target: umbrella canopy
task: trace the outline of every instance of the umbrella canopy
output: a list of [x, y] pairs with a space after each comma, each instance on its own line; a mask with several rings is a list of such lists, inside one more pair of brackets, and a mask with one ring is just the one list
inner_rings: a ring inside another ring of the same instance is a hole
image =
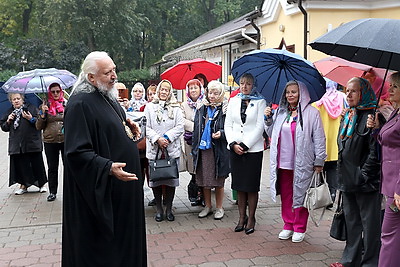
[[[1, 87], [4, 83], [2, 82], [0, 82], [0, 117], [2, 117], [7, 110], [12, 107], [12, 105], [9, 100], [8, 97], [8, 95]], [[25, 95], [25, 102], [35, 105], [38, 108], [41, 103], [42, 105], [42, 101], [37, 95], [33, 94], [28, 94], [30, 95]]]
[[37, 69], [29, 71], [21, 72], [14, 76], [9, 79], [2, 87], [6, 93], [20, 93], [24, 94], [35, 93], [46, 93], [48, 87], [53, 83], [59, 83], [62, 89], [66, 89], [70, 87], [74, 84], [76, 80], [76, 76], [70, 72], [66, 70], [60, 70], [53, 68], [47, 69]]
[[325, 92], [325, 81], [313, 64], [299, 55], [283, 50], [269, 49], [263, 50], [255, 50], [243, 56], [234, 62], [232, 69], [232, 74], [235, 80], [239, 85], [240, 77], [246, 73], [251, 73], [255, 78], [255, 84], [258, 91], [266, 98], [267, 102], [278, 104], [286, 83], [291, 80], [296, 80], [305, 83], [309, 91], [312, 102], [313, 101], [319, 100]]
[[[333, 56], [331, 56], [314, 62], [315, 67], [320, 71], [323, 76], [328, 78], [342, 85], [346, 85], [349, 80], [354, 77], [363, 77], [370, 80], [372, 88], [373, 88], [376, 94], [378, 94], [382, 84], [382, 80], [385, 74], [385, 69], [377, 68], [367, 65], [353, 62], [340, 58]], [[383, 91], [382, 97], [385, 98], [387, 97], [389, 85], [386, 81]]]
[[355, 62], [361, 63], [376, 67], [395, 70], [400, 70], [400, 20], [393, 19], [371, 18], [366, 19], [361, 19], [349, 22], [338, 27], [318, 38], [309, 44], [314, 49], [323, 52], [329, 55], [335, 56]]
[[205, 60], [200, 58], [184, 61], [179, 62], [175, 65], [169, 68], [161, 74], [161, 79], [166, 79], [170, 81], [174, 89], [186, 89], [186, 84], [189, 80], [193, 79], [195, 75], [201, 73], [205, 75], [208, 81], [219, 79], [221, 76], [222, 70], [222, 66]]

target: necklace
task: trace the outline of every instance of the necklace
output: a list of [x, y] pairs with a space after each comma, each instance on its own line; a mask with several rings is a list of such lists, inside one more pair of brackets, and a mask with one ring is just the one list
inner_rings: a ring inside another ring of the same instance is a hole
[[109, 105], [116, 115], [121, 121], [124, 127], [124, 129], [128, 137], [132, 140], [134, 140], [134, 136], [131, 130], [124, 120], [120, 113], [119, 115], [115, 109], [105, 97], [104, 95], [100, 93], [100, 94], [108, 105]]
[[290, 116], [291, 117], [293, 112], [296, 111], [297, 111], [297, 106], [295, 107], [293, 107], [289, 105], [288, 108], [288, 114], [286, 120], [287, 124], [290, 120]]

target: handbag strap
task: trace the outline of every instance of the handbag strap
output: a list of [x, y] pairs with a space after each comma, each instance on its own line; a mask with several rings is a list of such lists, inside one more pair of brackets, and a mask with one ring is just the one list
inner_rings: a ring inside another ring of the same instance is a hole
[[341, 211], [343, 207], [343, 202], [342, 204], [343, 198], [342, 191], [339, 191], [338, 202], [337, 207], [335, 213], [337, 213]]
[[[167, 149], [163, 149], [165, 154], [165, 159], [169, 159], [170, 158], [168, 152], [168, 150]], [[155, 159], [158, 159], [159, 151], [160, 151], [160, 147], [158, 145], [158, 147]]]

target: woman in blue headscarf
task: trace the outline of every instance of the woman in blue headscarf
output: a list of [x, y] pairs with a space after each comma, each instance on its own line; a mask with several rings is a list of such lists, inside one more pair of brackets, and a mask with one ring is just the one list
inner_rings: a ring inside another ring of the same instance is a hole
[[[239, 221], [235, 229], [235, 233], [245, 230], [246, 235], [254, 232], [255, 222], [255, 214], [258, 201], [258, 194], [260, 187], [261, 170], [262, 164], [264, 145], [263, 135], [264, 127], [264, 117], [263, 112], [266, 106], [266, 102], [262, 96], [255, 89], [255, 83], [254, 78], [251, 74], [247, 73], [240, 78], [240, 93], [230, 99], [228, 106], [225, 123], [225, 133], [230, 152], [230, 162], [232, 177], [232, 183], [231, 188], [237, 191], [238, 195]], [[248, 217], [246, 210], [248, 204]]]
[[347, 101], [350, 107], [345, 114], [339, 130], [338, 143], [339, 148], [338, 167], [338, 190], [342, 191], [343, 199], [343, 205], [347, 230], [347, 234], [346, 245], [340, 263], [334, 263], [330, 265], [334, 267], [349, 266], [377, 266], [379, 254], [381, 226], [380, 222], [381, 198], [379, 191], [380, 185], [380, 163], [378, 157], [377, 144], [375, 138], [368, 134], [364, 134], [368, 131], [366, 126], [368, 115], [372, 114], [377, 104], [377, 100], [369, 82], [362, 78], [355, 77], [349, 80], [346, 91]]

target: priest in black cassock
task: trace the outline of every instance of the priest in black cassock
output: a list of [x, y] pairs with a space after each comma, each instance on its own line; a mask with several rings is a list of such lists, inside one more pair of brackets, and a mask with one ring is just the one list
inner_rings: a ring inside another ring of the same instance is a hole
[[113, 87], [117, 77], [114, 61], [104, 52], [95, 51], [89, 54], [83, 62], [80, 76], [74, 86], [72, 94], [66, 107], [64, 119], [65, 141], [65, 170], [63, 200], [62, 264], [63, 267], [97, 266], [111, 267], [124, 266], [147, 266], [146, 240], [142, 181], [138, 151], [136, 145], [133, 140], [136, 134], [134, 124], [127, 120], [124, 112], [117, 101], [117, 90]]

